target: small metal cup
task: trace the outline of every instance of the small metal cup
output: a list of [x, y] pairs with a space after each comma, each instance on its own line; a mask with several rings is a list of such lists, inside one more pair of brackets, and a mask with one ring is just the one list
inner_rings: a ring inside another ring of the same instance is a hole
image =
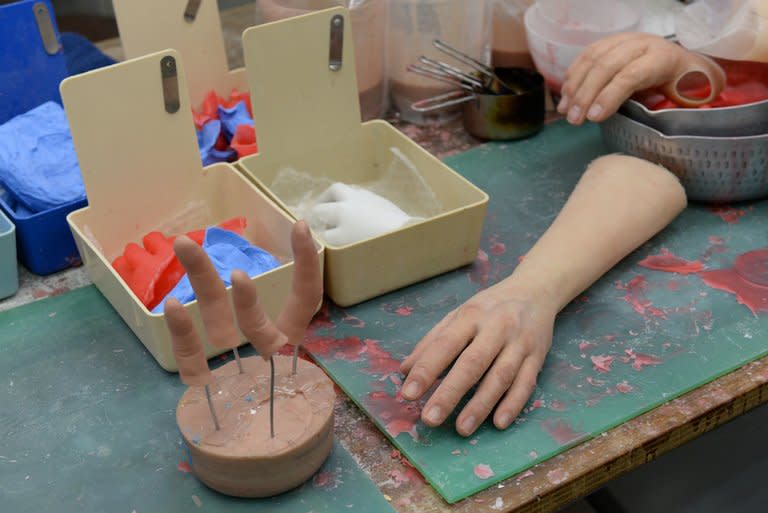
[[495, 73], [506, 82], [513, 82], [518, 85], [521, 92], [516, 94], [494, 94], [490, 92], [468, 92], [464, 90], [458, 90], [416, 102], [412, 106], [413, 110], [420, 112], [428, 112], [457, 105], [463, 103], [463, 124], [468, 133], [479, 139], [488, 140], [514, 140], [528, 137], [538, 132], [543, 125], [545, 116], [545, 89], [543, 77], [535, 71], [523, 68], [495, 68]]

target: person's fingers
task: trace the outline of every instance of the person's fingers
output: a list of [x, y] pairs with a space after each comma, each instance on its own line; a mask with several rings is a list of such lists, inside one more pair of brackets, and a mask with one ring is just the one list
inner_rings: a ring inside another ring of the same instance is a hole
[[456, 421], [457, 431], [463, 436], [470, 436], [477, 428], [490, 414], [512, 385], [524, 359], [524, 355], [521, 346], [509, 345], [500, 353], [489, 369], [475, 393], [459, 415]]
[[[500, 326], [494, 326], [479, 331], [477, 335], [469, 346], [463, 351], [450, 370], [425, 405], [422, 412], [422, 421], [429, 426], [436, 426], [442, 424], [468, 391], [479, 382], [496, 357], [505, 343], [504, 333]], [[481, 420], [466, 414], [457, 428], [460, 434], [472, 433]]]
[[[661, 79], [658, 73], [658, 64], [653, 56], [647, 55], [634, 61], [616, 74], [597, 96], [590, 108], [596, 111], [587, 117], [592, 121], [597, 122], [602, 121], [617, 111], [621, 105], [637, 91], [649, 88], [657, 84]], [[600, 107], [595, 110], [595, 106]]]
[[286, 343], [288, 339], [270, 320], [259, 303], [257, 290], [255, 285], [244, 271], [233, 271], [231, 277], [234, 308], [240, 329], [262, 358], [266, 360], [276, 351]]
[[457, 317], [450, 325], [450, 329], [446, 329], [430, 340], [419, 358], [413, 362], [402, 388], [402, 397], [407, 400], [417, 400], [429, 389], [438, 377], [457, 357], [472, 339], [476, 331], [475, 322], [467, 316], [461, 318]]
[[408, 374], [413, 365], [413, 363], [419, 359], [424, 351], [430, 344], [453, 320], [456, 314], [457, 310], [454, 310], [450, 312], [429, 331], [417, 344], [409, 355], [401, 363], [399, 371], [403, 374]]
[[197, 299], [201, 316], [210, 342], [218, 347], [230, 349], [238, 346], [241, 339], [234, 322], [231, 309], [226, 293], [226, 289], [204, 249], [186, 236], [179, 236], [174, 243], [174, 250], [179, 260], [186, 271]]
[[557, 106], [557, 111], [563, 115], [574, 105], [572, 101], [585, 79], [601, 57], [620, 45], [625, 41], [632, 38], [627, 34], [619, 34], [619, 35], [597, 41], [586, 47], [574, 60], [566, 71], [565, 79], [561, 91], [561, 99]]
[[[583, 79], [578, 89], [573, 94], [570, 101], [571, 106], [568, 111], [567, 118], [570, 124], [580, 124], [586, 119], [592, 120], [603, 113], [605, 107], [595, 100], [612, 80], [626, 68], [632, 66], [637, 59], [641, 58], [645, 51], [645, 47], [628, 44], [620, 44], [609, 51], [596, 61], [590, 71]], [[627, 98], [635, 90], [631, 89], [627, 93]]]
[[298, 344], [302, 342], [306, 329], [322, 299], [323, 291], [322, 276], [317, 251], [308, 225], [303, 221], [299, 221], [294, 225], [291, 236], [291, 241], [294, 259], [294, 263], [292, 283], [292, 291], [277, 320], [277, 328], [286, 335], [290, 344]]
[[518, 415], [532, 394], [535, 389], [537, 377], [543, 362], [541, 357], [537, 355], [531, 355], [524, 360], [517, 374], [511, 387], [499, 404], [494, 415], [494, 425], [499, 429], [506, 429]]
[[194, 325], [192, 318], [184, 307], [174, 298], [170, 298], [165, 302], [164, 309], [165, 321], [171, 335], [172, 347], [182, 382], [190, 386], [203, 386], [213, 382], [213, 378], [207, 363], [203, 346]]

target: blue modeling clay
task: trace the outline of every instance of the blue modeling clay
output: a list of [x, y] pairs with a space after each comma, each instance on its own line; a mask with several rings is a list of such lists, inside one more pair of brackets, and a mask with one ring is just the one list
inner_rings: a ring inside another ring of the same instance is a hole
[[0, 126], [0, 185], [4, 187], [11, 198], [26, 211], [34, 213], [49, 210], [70, 202], [86, 199], [86, 195], [66, 115], [62, 107], [54, 102], [48, 102], [12, 119]]
[[[235, 270], [241, 270], [247, 273], [249, 277], [257, 276], [281, 265], [279, 261], [269, 253], [262, 249], [251, 245], [248, 241], [231, 231], [215, 227], [211, 227], [206, 230], [206, 234], [202, 246], [211, 260], [219, 276], [227, 287], [231, 285], [231, 273]], [[156, 313], [163, 313], [165, 301], [172, 296], [182, 304], [186, 304], [196, 298], [187, 274], [185, 274], [178, 283], [168, 294], [151, 312]]]
[[238, 126], [244, 124], [249, 126], [253, 126], [253, 120], [248, 112], [247, 107], [244, 101], [240, 101], [230, 108], [226, 108], [220, 105], [218, 111], [225, 137], [228, 143], [232, 140]]
[[222, 124], [220, 120], [211, 120], [204, 125], [201, 130], [197, 131], [198, 143], [202, 160], [204, 166], [219, 162], [227, 162], [236, 158], [236, 150], [229, 148], [225, 150], [218, 150], [215, 146], [221, 132]]

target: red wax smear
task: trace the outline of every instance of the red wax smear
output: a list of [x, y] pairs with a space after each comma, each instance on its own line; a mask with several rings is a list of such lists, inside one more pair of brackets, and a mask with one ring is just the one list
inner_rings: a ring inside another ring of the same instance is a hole
[[532, 411], [533, 409], [537, 409], [543, 407], [544, 404], [542, 400], [538, 399], [532, 403], [531, 407]]
[[623, 299], [632, 306], [634, 311], [644, 316], [647, 314], [663, 319], [667, 318], [663, 311], [653, 306], [650, 300], [646, 299], [644, 293], [647, 283], [643, 275], [638, 275], [625, 285], [619, 282], [616, 285], [616, 289], [626, 291], [626, 293]]
[[328, 304], [324, 302], [321, 308], [315, 316], [313, 320], [311, 325], [311, 329], [314, 330], [324, 328], [334, 328], [335, 326], [330, 317], [330, 314]]
[[563, 445], [569, 444], [578, 440], [584, 436], [584, 434], [575, 432], [566, 421], [559, 419], [547, 419], [542, 422], [542, 427], [545, 432], [555, 440], [558, 444]]
[[716, 207], [710, 207], [710, 211], [716, 215], [717, 215], [724, 221], [729, 224], [736, 224], [740, 218], [747, 214], [744, 209], [737, 210], [733, 208], [725, 206], [718, 206]]
[[588, 383], [596, 387], [600, 388], [605, 385], [605, 381], [594, 378], [590, 376], [586, 378], [586, 379]]
[[554, 400], [549, 403], [549, 408], [554, 411], [564, 411], [568, 409], [567, 405], [566, 404], [562, 402], [557, 400]]
[[616, 387], [617, 391], [623, 394], [625, 394], [631, 392], [634, 388], [625, 381], [622, 382], [617, 384]]
[[358, 318], [349, 314], [345, 314], [345, 316], [341, 319], [344, 324], [358, 328], [365, 328], [365, 322]]
[[708, 242], [713, 245], [722, 245], [724, 244], [724, 240], [722, 238], [715, 236], [709, 236], [708, 238]]
[[177, 466], [177, 470], [184, 473], [191, 473], [192, 471], [191, 467], [187, 461], [180, 461]]
[[477, 478], [484, 480], [489, 479], [495, 475], [491, 467], [485, 464], [479, 464], [474, 467], [474, 473]]
[[490, 250], [493, 255], [498, 256], [504, 254], [506, 251], [506, 245], [503, 243], [499, 242], [495, 242], [491, 245]]
[[768, 248], [762, 248], [745, 253], [736, 257], [733, 267], [729, 269], [714, 270], [701, 272], [700, 276], [706, 285], [712, 288], [725, 291], [736, 295], [737, 301], [750, 309], [755, 316], [760, 312], [768, 312]]
[[476, 283], [483, 287], [487, 285], [491, 268], [491, 266], [488, 255], [481, 249], [480, 249], [469, 273], [469, 278], [470, 282]]
[[413, 311], [413, 308], [409, 306], [404, 306], [396, 309], [395, 312], [396, 314], [401, 316], [406, 317], [411, 315]]
[[596, 346], [595, 345], [595, 344], [589, 342], [583, 341], [584, 342], [580, 342], [578, 347], [581, 352], [583, 352]]
[[667, 284], [667, 286], [668, 290], [673, 291], [675, 291], [679, 289], [679, 285], [676, 281], [672, 280], [670, 280]]
[[341, 339], [325, 336], [327, 337], [313, 337], [305, 342], [305, 347], [314, 355], [322, 357], [332, 357], [335, 359], [350, 361], [358, 361], [365, 348], [363, 341], [358, 336], [352, 336]]
[[368, 367], [362, 371], [370, 374], [385, 375], [394, 373], [399, 371], [400, 362], [392, 357], [391, 354], [383, 350], [379, 347], [378, 342], [374, 340], [366, 339], [364, 353], [367, 355]]
[[394, 438], [403, 433], [409, 434], [413, 440], [418, 440], [418, 436], [416, 428], [416, 424], [420, 417], [419, 406], [416, 402], [405, 401], [401, 396], [399, 391], [394, 397], [383, 391], [372, 391], [365, 397], [366, 408], [382, 421], [388, 434]]
[[[142, 246], [132, 242], [127, 244], [122, 255], [118, 256], [112, 263], [113, 267], [140, 301], [150, 310], [154, 309], [178, 283], [186, 272], [172, 250], [175, 236], [167, 236], [156, 230], [145, 235], [142, 240]], [[242, 235], [246, 225], [246, 219], [242, 217], [236, 217], [219, 224], [220, 228]], [[198, 229], [185, 234], [201, 246], [205, 235], [205, 229]]]
[[615, 357], [603, 355], [598, 355], [596, 356], [591, 356], [591, 360], [593, 364], [595, 370], [601, 373], [606, 373], [610, 371], [610, 367]]
[[639, 262], [640, 266], [650, 269], [666, 272], [682, 274], [690, 274], [700, 272], [703, 268], [703, 264], [698, 261], [688, 261], [674, 255], [666, 249], [663, 248], [658, 255], [649, 256]]
[[320, 471], [314, 476], [313, 481], [313, 486], [316, 488], [334, 488], [338, 485], [337, 480], [338, 476], [336, 472]]
[[634, 353], [632, 356], [633, 364], [632, 362], [632, 367], [637, 370], [642, 370], [642, 367], [652, 365], [658, 365], [664, 362], [655, 356], [639, 353]]

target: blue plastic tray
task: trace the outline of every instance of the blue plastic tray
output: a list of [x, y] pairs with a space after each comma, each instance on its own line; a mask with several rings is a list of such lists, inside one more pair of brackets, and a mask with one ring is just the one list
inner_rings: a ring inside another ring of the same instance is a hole
[[30, 215], [17, 215], [6, 199], [0, 196], [0, 210], [6, 214], [16, 227], [16, 235], [19, 259], [29, 271], [39, 275], [48, 275], [72, 266], [80, 265], [81, 259], [65, 217], [71, 212], [87, 206], [87, 199], [68, 203], [51, 210], [40, 212]]
[[0, 211], [0, 299], [14, 295], [18, 289], [18, 274], [15, 233], [15, 225]]
[[[58, 88], [60, 83], [67, 75], [65, 55], [61, 47], [59, 34], [52, 6], [49, 0], [23, 0], [6, 5], [0, 5], [0, 124], [47, 101], [61, 102]], [[58, 52], [50, 54], [46, 51], [35, 15], [35, 8], [42, 4], [47, 7], [59, 46]]]

